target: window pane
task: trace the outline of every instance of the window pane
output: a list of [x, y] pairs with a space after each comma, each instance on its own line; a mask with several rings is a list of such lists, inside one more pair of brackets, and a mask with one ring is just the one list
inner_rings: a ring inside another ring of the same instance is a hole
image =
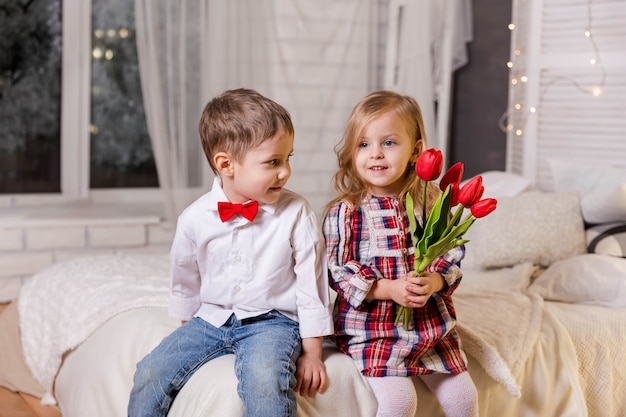
[[157, 175], [146, 125], [141, 92], [135, 38], [133, 1], [123, 0], [92, 0], [92, 80], [91, 103], [91, 188], [132, 187], [158, 187]]
[[61, 0], [3, 1], [0, 12], [0, 193], [60, 192], [60, 156], [61, 64]]

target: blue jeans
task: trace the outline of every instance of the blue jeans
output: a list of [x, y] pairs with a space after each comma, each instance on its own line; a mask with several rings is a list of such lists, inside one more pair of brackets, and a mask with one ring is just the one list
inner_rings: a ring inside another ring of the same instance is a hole
[[138, 363], [128, 408], [128, 417], [165, 417], [176, 395], [197, 369], [210, 360], [229, 353], [235, 353], [235, 370], [238, 381], [238, 394], [244, 404], [247, 416], [265, 417], [296, 416], [296, 398], [293, 389], [296, 383], [295, 375], [296, 361], [302, 351], [298, 323], [275, 311], [257, 317], [240, 320], [233, 314], [223, 326], [217, 328], [200, 318], [194, 318], [177, 329], [165, 339], [150, 353]]

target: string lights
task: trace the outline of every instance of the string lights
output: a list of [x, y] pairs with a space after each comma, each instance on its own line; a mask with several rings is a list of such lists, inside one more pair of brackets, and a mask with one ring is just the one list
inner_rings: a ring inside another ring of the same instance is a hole
[[[603, 94], [606, 80], [606, 70], [602, 62], [597, 44], [594, 38], [593, 27], [592, 4], [592, 0], [587, 0], [586, 7], [587, 11], [586, 16], [586, 26], [581, 34], [581, 38], [585, 38], [590, 43], [593, 53], [589, 60], [589, 65], [599, 70], [600, 76], [598, 83], [590, 87], [586, 87], [574, 78], [560, 75], [554, 77], [548, 80], [538, 94], [537, 103], [534, 105], [525, 106], [516, 99], [519, 94], [513, 94], [514, 100], [509, 109], [503, 113], [498, 122], [500, 129], [506, 133], [513, 131], [515, 136], [523, 136], [525, 126], [528, 117], [538, 112], [545, 96], [549, 89], [556, 83], [560, 81], [564, 81], [571, 84], [582, 93], [597, 97]], [[529, 79], [527, 74], [516, 74], [515, 69], [515, 61], [525, 58], [520, 48], [516, 46], [512, 55], [512, 60], [508, 61], [506, 65], [512, 73], [510, 80], [513, 89], [524, 88], [524, 84], [528, 83]], [[508, 28], [512, 33], [515, 29], [515, 23], [509, 23]]]

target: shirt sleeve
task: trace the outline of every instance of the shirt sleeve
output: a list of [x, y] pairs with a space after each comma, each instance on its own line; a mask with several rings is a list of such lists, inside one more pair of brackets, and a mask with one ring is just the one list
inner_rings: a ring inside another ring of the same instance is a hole
[[363, 264], [353, 259], [351, 253], [352, 229], [348, 205], [340, 203], [330, 209], [325, 218], [323, 228], [326, 245], [326, 255], [328, 263], [329, 281], [331, 287], [355, 308], [359, 307], [365, 299], [375, 281], [383, 277], [379, 270], [372, 266]]
[[170, 254], [171, 265], [170, 272], [170, 283], [169, 314], [171, 318], [182, 320], [189, 320], [197, 311], [201, 305], [200, 297], [201, 279], [196, 256], [196, 245], [194, 241], [185, 231], [185, 224], [184, 219], [180, 218], [178, 223]]
[[296, 222], [293, 238], [293, 249], [295, 264], [294, 271], [296, 275], [296, 305], [301, 338], [325, 336], [333, 333], [333, 324], [329, 290], [326, 279], [327, 269], [324, 247], [324, 240], [315, 214], [306, 210], [302, 213], [303, 218]]

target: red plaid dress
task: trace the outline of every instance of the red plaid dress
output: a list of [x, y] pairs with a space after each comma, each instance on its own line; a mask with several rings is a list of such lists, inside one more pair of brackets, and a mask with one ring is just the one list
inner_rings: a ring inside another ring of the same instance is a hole
[[464, 255], [464, 247], [455, 248], [435, 261], [427, 270], [442, 273], [447, 284], [446, 288], [432, 296], [423, 308], [413, 308], [408, 330], [401, 325], [393, 325], [399, 306], [392, 300], [364, 300], [374, 282], [379, 279], [395, 279], [403, 276], [412, 270], [414, 252], [407, 216], [397, 197], [369, 197], [356, 208], [351, 210], [345, 203], [339, 203], [331, 208], [324, 221], [324, 233], [326, 238], [330, 285], [338, 294], [334, 309], [335, 340], [341, 350], [353, 358], [363, 375], [371, 377], [420, 375], [434, 372], [455, 373], [466, 371], [466, 358], [455, 328], [456, 315], [452, 300], [452, 293], [459, 284], [462, 275], [458, 264]]

